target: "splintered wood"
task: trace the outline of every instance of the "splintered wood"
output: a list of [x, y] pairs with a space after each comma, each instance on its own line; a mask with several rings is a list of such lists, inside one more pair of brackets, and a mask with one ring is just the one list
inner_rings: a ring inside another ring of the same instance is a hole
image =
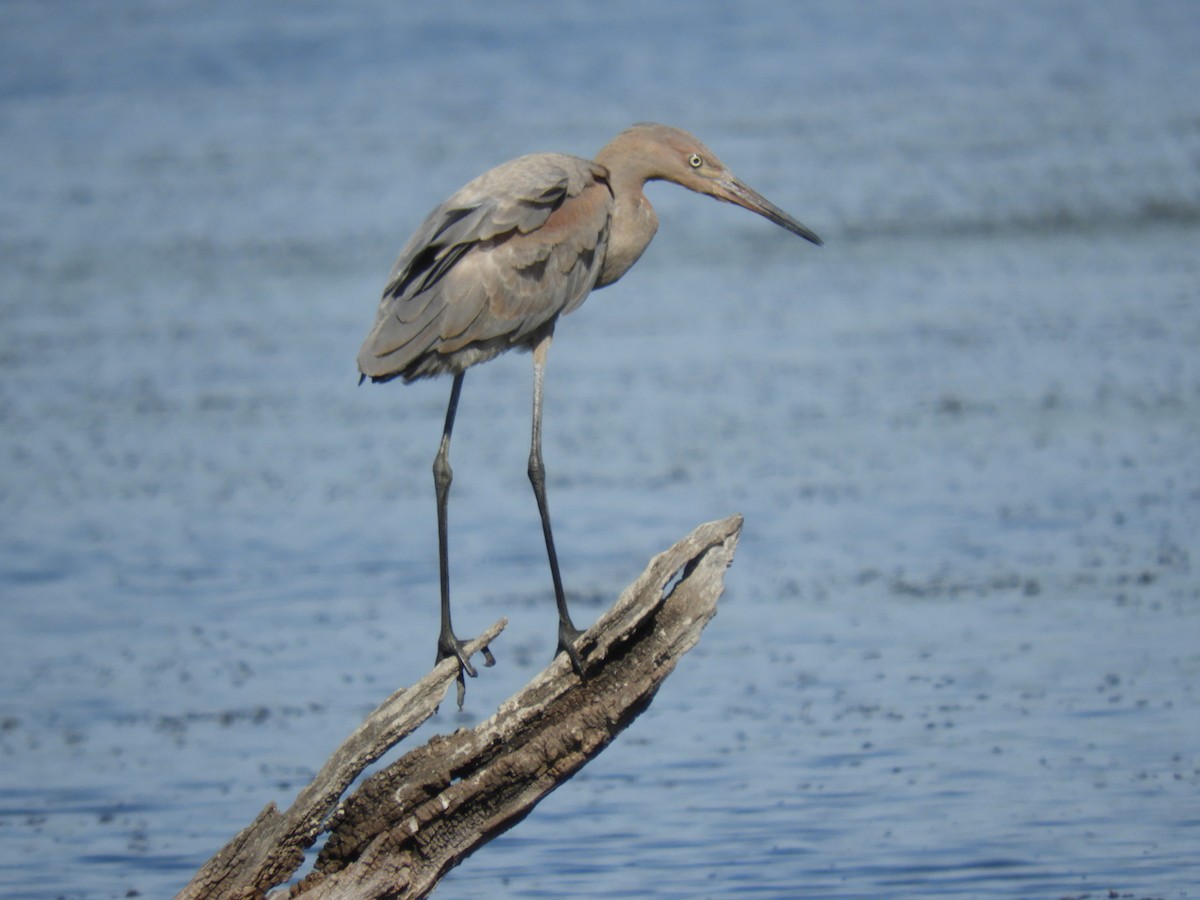
[[[714, 613], [743, 523], [739, 515], [701, 526], [656, 558], [576, 644], [585, 662], [585, 680], [580, 679], [563, 653], [479, 726], [432, 738], [366, 780], [339, 806], [338, 800], [356, 776], [434, 713], [456, 677], [457, 662], [447, 659], [410, 689], [398, 691], [370, 715], [329, 760], [288, 811], [282, 814], [272, 804], [197, 873], [178, 898], [258, 898], [288, 879], [302, 862], [304, 852], [325, 830], [330, 833], [312, 872], [286, 893], [298, 898], [416, 898], [426, 896], [445, 873], [469, 854], [525, 817], [541, 798], [567, 780], [645, 710], [664, 679], [693, 645]], [[467, 645], [472, 654], [489, 644], [505, 626], [503, 620]]]

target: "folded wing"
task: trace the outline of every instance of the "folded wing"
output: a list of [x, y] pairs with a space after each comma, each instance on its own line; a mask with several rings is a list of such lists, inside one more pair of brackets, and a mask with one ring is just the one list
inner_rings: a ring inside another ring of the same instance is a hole
[[592, 161], [561, 154], [534, 154], [503, 164], [467, 184], [428, 216], [400, 253], [385, 288], [374, 325], [357, 358], [361, 373], [378, 381], [402, 376], [407, 380], [464, 369], [514, 347], [526, 346], [546, 331], [558, 316], [578, 308], [596, 283], [604, 257], [611, 222], [612, 200], [605, 169]]

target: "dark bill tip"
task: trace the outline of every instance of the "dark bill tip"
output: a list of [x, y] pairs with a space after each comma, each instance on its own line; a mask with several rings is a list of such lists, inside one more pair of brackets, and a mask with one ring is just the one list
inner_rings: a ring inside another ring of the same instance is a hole
[[774, 205], [755, 191], [731, 176], [727, 181], [718, 181], [715, 196], [740, 206], [765, 218], [777, 225], [793, 233], [818, 246], [823, 246], [823, 241], [816, 233]]

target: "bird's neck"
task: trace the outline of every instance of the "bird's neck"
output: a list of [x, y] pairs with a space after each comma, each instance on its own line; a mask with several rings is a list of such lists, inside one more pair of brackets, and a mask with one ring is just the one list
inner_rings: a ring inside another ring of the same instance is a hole
[[610, 176], [609, 181], [614, 197], [614, 207], [604, 262], [596, 287], [602, 287], [613, 283], [626, 273], [638, 260], [655, 235], [658, 225], [658, 218], [643, 190], [646, 178], [618, 167], [609, 166]]

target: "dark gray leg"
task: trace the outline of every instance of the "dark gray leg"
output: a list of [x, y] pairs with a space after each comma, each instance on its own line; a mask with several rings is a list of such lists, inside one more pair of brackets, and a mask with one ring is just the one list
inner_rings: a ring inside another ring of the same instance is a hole
[[528, 473], [536, 498], [543, 529], [559, 616], [558, 649], [566, 652], [578, 674], [583, 678], [584, 670], [574, 644], [581, 633], [573, 624], [568, 611], [557, 559], [545, 490], [545, 472], [541, 449], [544, 366], [546, 357], [552, 338], [548, 335], [534, 349], [533, 419], [531, 448], [528, 466]]
[[[448, 457], [450, 440], [464, 375], [460, 372], [454, 378], [447, 410], [441, 443], [433, 464], [433, 469], [437, 506], [441, 609], [441, 621], [437, 651], [437, 662], [449, 657], [457, 658], [460, 666], [458, 676], [460, 709], [465, 688], [464, 673], [474, 678], [477, 673], [464, 652], [462, 643], [454, 634], [451, 623], [449, 584], [448, 540], [448, 495], [453, 476]], [[494, 665], [494, 658], [486, 646], [483, 650], [486, 665]]]

